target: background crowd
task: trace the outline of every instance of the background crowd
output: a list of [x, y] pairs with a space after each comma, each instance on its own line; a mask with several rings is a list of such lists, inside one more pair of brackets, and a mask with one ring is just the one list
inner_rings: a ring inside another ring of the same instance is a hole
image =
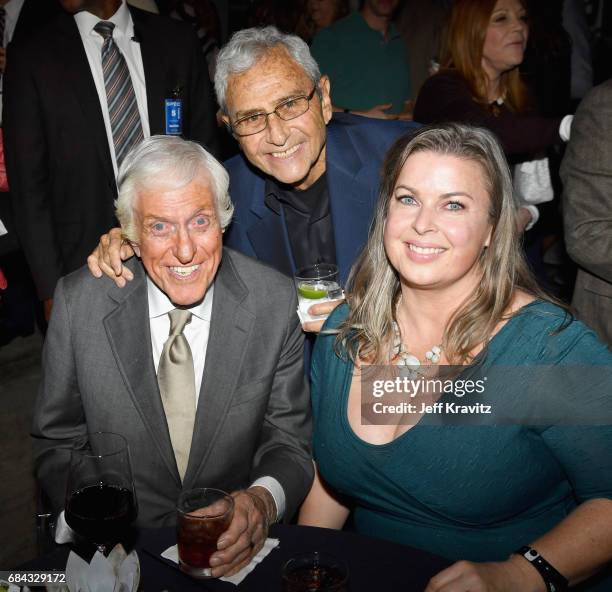
[[[552, 191], [535, 211], [533, 205], [540, 195], [525, 196], [525, 249], [542, 285], [564, 300], [571, 301], [579, 256], [568, 257], [561, 214], [561, 182], [558, 171], [565, 148], [554, 129], [563, 116], [573, 112], [589, 89], [608, 79], [612, 73], [608, 56], [612, 41], [612, 10], [603, 0], [527, 1], [529, 35], [519, 65], [521, 87], [517, 78], [498, 113], [487, 113], [484, 87], [477, 88], [479, 74], [465, 61], [470, 27], [473, 35], [483, 14], [460, 14], [449, 24], [452, 1], [385, 1], [313, 0], [229, 2], [206, 0], [134, 0], [133, 5], [189, 24], [204, 64], [193, 65], [192, 49], [177, 50], [172, 39], [174, 28], [165, 25], [155, 32], [148, 69], [171, 44], [172, 66], [199, 73], [202, 80], [181, 85], [180, 75], [173, 83], [184, 88], [184, 134], [205, 143], [219, 158], [226, 159], [239, 150], [228, 131], [213, 122], [217, 108], [210, 88], [218, 50], [234, 31], [249, 26], [273, 25], [306, 39], [323, 73], [331, 78], [333, 111], [347, 111], [371, 117], [414, 120], [420, 123], [450, 119], [488, 125], [500, 136], [511, 164], [546, 158]], [[13, 204], [6, 179], [0, 205], [0, 267], [3, 273], [0, 307], [0, 345], [44, 327], [55, 283], [60, 276], [79, 267], [96, 243], [95, 239], [112, 225], [112, 177], [118, 163], [106, 161], [106, 177], [102, 179], [99, 167], [92, 171], [92, 153], [105, 134], [96, 114], [93, 91], [74, 78], [62, 78], [54, 68], [63, 67], [62, 52], [70, 52], [68, 44], [44, 38], [44, 25], [63, 11], [58, 0], [3, 0], [2, 69], [6, 69], [6, 45], [40, 36], [40, 42], [21, 63], [13, 65], [16, 108], [5, 110], [3, 127], [10, 131], [12, 118], [16, 137], [7, 141], [19, 145], [19, 162], [13, 166]], [[84, 90], [82, 105], [96, 141], [85, 147], [77, 132], [59, 129], [72, 119], [59, 112], [78, 108], [52, 89], [61, 80], [64, 87], [77, 84]], [[19, 85], [45, 84], [49, 103], [45, 112], [34, 115], [37, 108]], [[158, 103], [173, 91], [152, 80], [151, 73], [143, 73], [150, 82], [135, 93], [158, 93]], [[40, 80], [21, 80], [18, 72], [30, 67], [38, 68]], [[164, 131], [162, 117], [153, 117], [145, 135]], [[71, 68], [82, 77], [86, 64], [76, 62], [73, 53]], [[42, 154], [40, 130], [45, 129], [48, 144]], [[41, 186], [52, 179], [53, 189], [43, 196]], [[64, 1], [64, 8], [75, 11], [81, 3]], [[46, 53], [42, 48], [48, 41], [55, 50]], [[525, 113], [516, 126], [512, 115]], [[62, 198], [48, 200], [50, 192]]]
[[[609, 366], [611, 361], [612, 234], [609, 221], [612, 88], [604, 55], [610, 44], [610, 11], [605, 2], [490, 0], [416, 3], [396, 0], [364, 0], [358, 7], [342, 2], [260, 2], [248, 5], [140, 0], [136, 9], [121, 0], [0, 1], [3, 35], [3, 129], [6, 166], [0, 232], [1, 338], [6, 342], [39, 326], [46, 335], [42, 385], [34, 416], [36, 471], [56, 513], [62, 510], [66, 447], [93, 429], [127, 432], [136, 462], [136, 489], [143, 491], [140, 524], [169, 525], [180, 489], [212, 479], [235, 496], [238, 511], [215, 556], [215, 575], [236, 572], [262, 546], [269, 522], [295, 515], [311, 483], [309, 386], [302, 363], [311, 366], [314, 484], [300, 510], [300, 523], [342, 528], [350, 514], [357, 531], [413, 545], [459, 561], [432, 579], [428, 591], [541, 589], [561, 590], [586, 579], [610, 560], [610, 426], [511, 425], [491, 431], [407, 426], [366, 425], [360, 421], [361, 372], [370, 364], [426, 367], [431, 359], [485, 373], [494, 365]], [[347, 303], [322, 303], [315, 312], [332, 314], [317, 341], [322, 322], [299, 325], [293, 313], [296, 298], [287, 276], [313, 261], [337, 264]], [[610, 407], [596, 371], [581, 378], [581, 399], [604, 418]], [[522, 378], [499, 394], [501, 404], [530, 405], [530, 385]], [[170, 375], [183, 376], [187, 367], [194, 392], [179, 402]], [[547, 569], [525, 569], [531, 544], [536, 546]], [[583, 589], [606, 589], [611, 574], [603, 572]], [[176, 341], [185, 339], [189, 356], [169, 355]], [[559, 393], [552, 382], [538, 392], [542, 398]], [[159, 474], [168, 471], [172, 477], [159, 487]], [[478, 494], [477, 513], [465, 509]]]

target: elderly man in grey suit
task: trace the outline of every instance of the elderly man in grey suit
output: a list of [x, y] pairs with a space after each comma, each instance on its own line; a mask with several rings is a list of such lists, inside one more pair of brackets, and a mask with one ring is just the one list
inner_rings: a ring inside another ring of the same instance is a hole
[[571, 257], [579, 266], [572, 303], [579, 318], [594, 329], [602, 340], [612, 347], [612, 79], [590, 91], [581, 104], [573, 121], [571, 138], [561, 168], [561, 176], [564, 184], [563, 197], [563, 208], [566, 246]]
[[296, 296], [291, 280], [263, 264], [222, 246], [222, 236], [234, 210], [228, 194], [228, 172], [198, 144], [168, 136], [153, 136], [129, 153], [120, 169], [116, 210], [124, 233], [139, 257], [130, 264], [135, 280], [122, 290], [109, 279], [95, 280], [85, 267], [63, 278], [58, 285], [43, 357], [43, 379], [36, 406], [33, 430], [37, 476], [57, 511], [63, 507], [70, 448], [89, 432], [104, 431], [122, 434], [129, 442], [139, 513], [137, 524], [155, 527], [174, 523], [177, 498], [183, 490], [207, 486], [234, 492], [235, 512], [230, 528], [219, 538], [218, 551], [210, 558], [214, 576], [233, 574], [245, 565], [264, 543], [269, 522], [292, 515], [308, 491], [314, 474], [309, 449], [310, 429], [309, 394], [303, 371], [303, 337], [296, 313]]

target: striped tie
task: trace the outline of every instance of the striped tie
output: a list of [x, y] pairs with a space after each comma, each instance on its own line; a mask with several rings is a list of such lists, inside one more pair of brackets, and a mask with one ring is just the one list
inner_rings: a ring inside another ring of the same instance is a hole
[[112, 22], [99, 21], [93, 29], [104, 38], [101, 55], [106, 95], [117, 164], [118, 168], [129, 149], [143, 139], [143, 134], [139, 111], [134, 90], [126, 61], [113, 40], [113, 30], [115, 26]]

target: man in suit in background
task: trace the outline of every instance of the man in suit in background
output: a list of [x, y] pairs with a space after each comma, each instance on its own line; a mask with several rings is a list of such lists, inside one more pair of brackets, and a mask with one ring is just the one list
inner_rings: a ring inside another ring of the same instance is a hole
[[88, 432], [107, 431], [122, 434], [129, 442], [139, 512], [137, 524], [153, 528], [175, 523], [176, 505], [180, 492], [197, 487], [213, 487], [234, 492], [235, 510], [231, 527], [220, 537], [219, 550], [213, 555], [214, 577], [236, 572], [251, 560], [264, 543], [269, 522], [293, 515], [312, 484], [313, 466], [310, 456], [310, 398], [303, 371], [303, 335], [295, 315], [296, 299], [293, 282], [275, 270], [222, 246], [222, 235], [234, 211], [228, 192], [228, 176], [222, 165], [199, 145], [176, 137], [156, 136], [142, 142], [127, 157], [120, 171], [117, 216], [139, 258], [129, 263], [134, 280], [122, 290], [110, 280], [94, 280], [85, 267], [59, 281], [43, 354], [43, 377], [34, 415], [35, 461], [37, 477], [56, 511], [63, 507], [70, 448], [85, 439]]
[[561, 177], [564, 185], [563, 194], [563, 209], [566, 247], [570, 256], [579, 266], [572, 303], [579, 318], [594, 329], [602, 340], [612, 347], [612, 79], [590, 90], [580, 105], [573, 121], [571, 137], [561, 168]]
[[[4, 190], [0, 194], [0, 267], [8, 279], [8, 287], [0, 293], [0, 346], [7, 344], [15, 337], [30, 335], [35, 329], [35, 314], [39, 307], [30, 272], [17, 236], [10, 194]], [[0, 125], [2, 121], [2, 94], [3, 76], [6, 66], [6, 48], [10, 43], [22, 41], [35, 33], [36, 29], [56, 16], [61, 10], [57, 0], [0, 0]]]
[[[215, 90], [224, 121], [239, 143], [242, 153], [224, 163], [230, 175], [230, 189], [236, 207], [234, 220], [225, 237], [226, 245], [260, 260], [289, 275], [301, 267], [318, 262], [337, 263], [341, 283], [346, 282], [351, 266], [365, 243], [378, 191], [380, 168], [387, 149], [398, 136], [412, 128], [413, 124], [340, 114], [332, 119], [329, 78], [322, 75], [305, 42], [296, 36], [283, 34], [273, 27], [247, 29], [237, 32], [219, 54], [215, 77]], [[89, 259], [90, 268], [97, 277], [104, 271], [122, 286], [131, 274], [120, 262], [121, 235], [115, 230], [102, 240], [100, 247]], [[312, 314], [327, 314], [337, 302], [315, 305]], [[305, 323], [306, 330], [317, 331], [323, 322]], [[129, 257], [129, 249], [124, 248], [122, 256]]]
[[[32, 37], [9, 48], [5, 87], [5, 139], [8, 175], [18, 232], [41, 300], [45, 301], [48, 314], [54, 288], [59, 277], [79, 267], [96, 243], [97, 237], [114, 222], [113, 201], [116, 196], [115, 178], [118, 164], [131, 145], [152, 134], [177, 133], [202, 142], [214, 151], [216, 129], [211, 89], [196, 37], [188, 26], [127, 6], [124, 0], [61, 0], [61, 4], [70, 14], [62, 14]], [[182, 121], [178, 124], [166, 105], [166, 99], [182, 101]]]

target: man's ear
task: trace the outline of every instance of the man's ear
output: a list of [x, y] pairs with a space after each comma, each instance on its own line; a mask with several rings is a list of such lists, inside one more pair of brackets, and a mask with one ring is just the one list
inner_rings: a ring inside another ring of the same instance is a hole
[[130, 242], [130, 244], [136, 256], [140, 258], [141, 257], [140, 248], [138, 244], [133, 242]]
[[222, 123], [225, 127], [227, 131], [237, 142], [240, 149], [242, 150], [241, 138], [235, 135], [232, 130], [230, 124], [230, 120], [229, 116], [221, 111], [218, 111], [218, 116], [217, 114], [218, 122]]
[[232, 131], [230, 125], [230, 120], [228, 115], [222, 111], [220, 110], [217, 115], [217, 117], [218, 121], [222, 123], [226, 128], [227, 130], [231, 135]]
[[330, 83], [330, 79], [327, 75], [323, 75], [320, 79], [318, 85], [321, 96], [321, 104], [324, 120], [326, 124], [330, 121], [333, 112], [332, 107]]

